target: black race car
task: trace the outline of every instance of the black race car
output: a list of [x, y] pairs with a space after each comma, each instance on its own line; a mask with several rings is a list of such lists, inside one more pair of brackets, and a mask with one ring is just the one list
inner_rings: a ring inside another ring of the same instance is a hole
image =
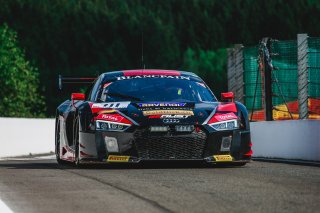
[[61, 84], [71, 82], [78, 83], [93, 80], [89, 94], [72, 93], [71, 100], [67, 100], [58, 107], [56, 113], [55, 152], [58, 163], [63, 163], [67, 161], [73, 162], [78, 165], [91, 162], [117, 163], [121, 162], [130, 163], [137, 163], [141, 161], [158, 160], [198, 160], [210, 163], [227, 163], [242, 165], [250, 161], [252, 153], [251, 149], [250, 130], [247, 111], [244, 105], [233, 101], [233, 93], [222, 93], [222, 99], [227, 102], [219, 102], [205, 83], [195, 74], [188, 72], [168, 70], [129, 70], [104, 73], [95, 79], [85, 78], [59, 78]]

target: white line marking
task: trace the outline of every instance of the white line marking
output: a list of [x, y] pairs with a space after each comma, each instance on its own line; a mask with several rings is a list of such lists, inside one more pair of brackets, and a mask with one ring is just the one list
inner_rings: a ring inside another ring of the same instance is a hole
[[36, 157], [38, 159], [43, 159], [47, 160], [52, 159], [56, 159], [56, 157], [53, 153], [53, 155], [44, 156]]
[[13, 213], [13, 212], [0, 198], [0, 212], [3, 213]]
[[46, 156], [32, 157], [6, 157], [0, 158], [0, 161], [25, 161], [40, 160], [50, 160], [55, 159], [55, 155], [50, 155]]

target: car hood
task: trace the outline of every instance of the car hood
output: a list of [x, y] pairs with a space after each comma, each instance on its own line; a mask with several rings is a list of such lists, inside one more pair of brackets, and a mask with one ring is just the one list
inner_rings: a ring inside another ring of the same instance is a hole
[[187, 124], [201, 124], [207, 119], [214, 109], [216, 109], [219, 104], [218, 102], [203, 103], [185, 102], [135, 102], [130, 104], [125, 108], [121, 108], [117, 109], [119, 112], [133, 120], [140, 126], [154, 125]]

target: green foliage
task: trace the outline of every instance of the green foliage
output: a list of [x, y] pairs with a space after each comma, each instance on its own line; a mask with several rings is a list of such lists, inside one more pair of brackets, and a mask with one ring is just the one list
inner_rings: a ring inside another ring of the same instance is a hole
[[36, 117], [43, 116], [42, 112], [44, 112], [44, 102], [42, 96], [40, 96], [37, 90], [39, 83], [37, 69], [31, 66], [29, 62], [25, 58], [25, 54], [19, 47], [17, 43], [17, 34], [5, 24], [0, 27], [0, 116], [19, 117]]
[[41, 87], [44, 91], [47, 110], [46, 114], [50, 116], [54, 115], [56, 107], [65, 99], [70, 97], [70, 92], [77, 92], [77, 88], [66, 90], [61, 95], [57, 89], [57, 74], [72, 76], [95, 76], [100, 73], [112, 70], [134, 69], [142, 67], [141, 57], [142, 47], [142, 31], [144, 39], [144, 62], [146, 68], [171, 69], [184, 69], [190, 71], [196, 71], [208, 84], [216, 94], [226, 90], [226, 79], [225, 58], [225, 50], [221, 49], [237, 43], [242, 43], [247, 46], [257, 44], [260, 39], [267, 36], [282, 40], [296, 38], [296, 34], [304, 32], [317, 37], [320, 33], [320, 27], [316, 27], [320, 18], [320, 0], [296, 0], [292, 1], [276, 0], [263, 1], [251, 0], [108, 0], [0, 0], [0, 25], [6, 22], [19, 34], [19, 43], [26, 51], [26, 57], [37, 65], [40, 70]]
[[210, 50], [206, 51], [201, 49], [196, 51], [188, 47], [184, 54], [183, 69], [186, 70], [191, 70], [197, 74], [203, 79], [204, 79], [206, 83], [210, 85], [214, 93], [218, 96], [220, 92], [225, 92], [227, 89], [226, 63], [227, 59], [227, 54], [226, 49], [219, 49], [215, 51]]

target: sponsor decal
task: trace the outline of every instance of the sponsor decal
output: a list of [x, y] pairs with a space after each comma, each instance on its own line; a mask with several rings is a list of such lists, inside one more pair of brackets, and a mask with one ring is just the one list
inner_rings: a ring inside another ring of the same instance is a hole
[[130, 156], [121, 156], [113, 155], [109, 155], [107, 161], [108, 162], [128, 162], [130, 158]]
[[169, 114], [171, 115], [151, 115], [147, 118], [152, 119], [185, 119], [191, 116], [192, 115], [173, 115]]
[[193, 111], [187, 110], [150, 110], [148, 111], [143, 111], [143, 115], [145, 116], [158, 115], [176, 115], [174, 114], [183, 115], [190, 115], [188, 116], [194, 115]]
[[116, 114], [100, 114], [95, 118], [98, 120], [104, 120], [116, 122], [121, 122], [124, 118], [123, 116]]
[[218, 121], [233, 120], [239, 118], [233, 113], [228, 113], [224, 114], [218, 114], [214, 115], [214, 118]]
[[163, 123], [169, 124], [172, 123], [180, 123], [180, 120], [179, 119], [175, 119], [165, 118], [167, 119], [163, 119]]
[[134, 76], [123, 76], [117, 77], [117, 80], [123, 80], [134, 79], [141, 78], [139, 79], [146, 78], [164, 78], [177, 79], [186, 80], [190, 80], [190, 77], [188, 76], [181, 76], [165, 75], [136, 75]]
[[186, 106], [186, 103], [168, 103], [156, 102], [154, 103], [138, 103], [138, 106], [142, 108], [149, 107], [182, 107]]
[[103, 110], [98, 112], [98, 114], [109, 114], [117, 112], [118, 111], [114, 109], [111, 109], [107, 110]]
[[215, 161], [220, 162], [229, 162], [233, 160], [232, 156], [230, 155], [215, 155], [213, 156], [215, 160]]
[[92, 109], [97, 108], [103, 108], [101, 109], [107, 108], [112, 109], [123, 108], [127, 108], [130, 103], [131, 102], [109, 102], [107, 103], [94, 103], [91, 107]]
[[184, 119], [189, 117], [192, 115], [161, 115], [160, 119], [161, 118], [165, 118], [178, 119]]
[[125, 124], [131, 124], [131, 121], [130, 121], [126, 118], [119, 114], [100, 114], [94, 119], [99, 120], [101, 120], [113, 122]]
[[147, 117], [150, 119], [160, 119], [161, 117], [161, 115], [151, 115]]

